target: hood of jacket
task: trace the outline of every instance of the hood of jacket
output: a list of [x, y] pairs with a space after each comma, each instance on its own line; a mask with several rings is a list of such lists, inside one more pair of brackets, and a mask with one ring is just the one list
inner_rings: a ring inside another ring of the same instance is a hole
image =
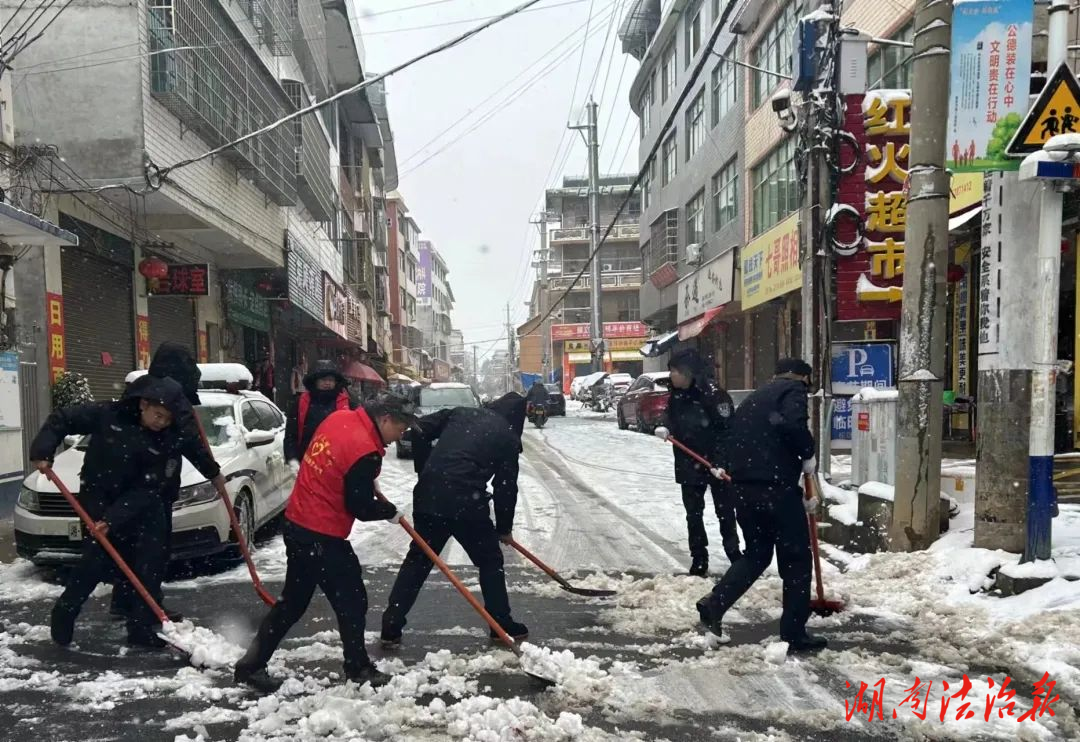
[[677, 369], [691, 377], [697, 387], [704, 389], [709, 382], [709, 371], [705, 360], [696, 350], [688, 349], [675, 354], [670, 360], [668, 364], [669, 369]]
[[516, 392], [511, 392], [495, 400], [489, 404], [489, 408], [507, 420], [518, 439], [522, 436], [526, 417], [527, 404], [526, 399]]
[[336, 385], [333, 393], [334, 397], [340, 390], [349, 386], [349, 381], [338, 371], [333, 362], [324, 360], [319, 360], [304, 378], [303, 383], [308, 392], [317, 393], [316, 383], [321, 379], [331, 377], [335, 379]]
[[148, 374], [158, 378], [171, 378], [180, 385], [187, 400], [193, 406], [199, 406], [200, 400], [197, 391], [199, 382], [201, 378], [201, 372], [195, 359], [189, 350], [182, 345], [172, 342], [164, 342], [157, 349], [148, 369]]
[[174, 426], [180, 421], [193, 414], [192, 408], [182, 387], [171, 377], [161, 378], [147, 374], [131, 383], [126, 391], [121, 404], [128, 403], [130, 410], [137, 414], [138, 410], [137, 401], [143, 399], [163, 404], [174, 416]]

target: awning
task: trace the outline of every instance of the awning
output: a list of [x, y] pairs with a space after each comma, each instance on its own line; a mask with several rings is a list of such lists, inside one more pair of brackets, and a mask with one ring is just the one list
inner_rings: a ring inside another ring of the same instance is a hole
[[381, 385], [385, 385], [385, 381], [371, 367], [357, 361], [353, 361], [344, 370], [343, 375], [349, 379], [373, 383]]
[[950, 217], [949, 222], [949, 233], [953, 232], [966, 224], [974, 218], [982, 213], [983, 206], [979, 206], [956, 216]]
[[674, 330], [658, 337], [650, 339], [639, 349], [638, 353], [642, 356], [652, 358], [659, 357], [668, 351], [679, 339], [679, 330]]
[[679, 340], [684, 341], [697, 337], [724, 309], [726, 305], [722, 305], [705, 311], [700, 317], [688, 321], [679, 326], [678, 333]]
[[46, 247], [77, 246], [80, 242], [76, 235], [30, 213], [21, 210], [7, 203], [0, 202], [0, 241], [13, 245], [41, 245]]

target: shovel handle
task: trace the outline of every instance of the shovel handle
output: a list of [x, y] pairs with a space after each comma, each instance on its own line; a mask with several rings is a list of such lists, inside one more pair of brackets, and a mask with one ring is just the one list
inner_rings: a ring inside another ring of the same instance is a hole
[[149, 607], [159, 622], [164, 625], [168, 623], [169, 619], [161, 608], [123, 558], [111, 543], [107, 536], [99, 531], [94, 521], [63, 482], [51, 468], [46, 468], [43, 473], [58, 490], [88, 529], [95, 539], [114, 561], [123, 574], [129, 581], [139, 595]]
[[[669, 435], [667, 439], [671, 444], [711, 471], [714, 467], [709, 461], [699, 454], [691, 449], [675, 438]], [[731, 477], [725, 473], [721, 480], [727, 482], [732, 482]]]
[[[807, 516], [814, 563], [814, 569], [816, 581], [816, 587], [817, 597], [820, 602], [825, 600], [819, 552], [819, 547], [816, 523], [816, 517], [808, 512]], [[815, 489], [812, 475], [808, 474], [804, 474], [804, 493], [807, 500], [813, 499], [815, 493]]]
[[505, 542], [516, 550], [564, 588], [571, 589], [573, 586], [553, 569], [515, 540], [511, 538]]
[[[499, 637], [517, 656], [521, 657], [522, 653], [516, 642], [505, 631], [454, 573], [449, 567], [405, 518], [400, 516], [399, 523], [402, 527], [425, 554], [439, 569]], [[389, 502], [380, 491], [376, 488], [376, 496], [384, 502]]]

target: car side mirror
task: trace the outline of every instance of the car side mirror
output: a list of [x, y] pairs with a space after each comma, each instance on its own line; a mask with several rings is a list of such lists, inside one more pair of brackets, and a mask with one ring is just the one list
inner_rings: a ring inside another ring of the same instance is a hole
[[268, 445], [274, 442], [276, 438], [276, 434], [271, 431], [256, 430], [247, 432], [244, 437], [247, 448], [253, 448]]

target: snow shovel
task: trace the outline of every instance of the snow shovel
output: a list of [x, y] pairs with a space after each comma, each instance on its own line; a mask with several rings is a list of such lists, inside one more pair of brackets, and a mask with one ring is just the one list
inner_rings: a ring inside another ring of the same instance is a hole
[[[527, 670], [524, 665], [525, 655], [513, 638], [508, 635], [505, 631], [447, 565], [407, 520], [402, 515], [397, 521], [426, 555], [450, 581], [454, 586], [497, 635], [502, 642], [513, 651], [521, 663], [521, 669], [525, 674], [549, 687], [555, 686], [557, 681]], [[377, 497], [384, 502], [389, 502], [381, 493], [376, 490]]]
[[[700, 464], [706, 467], [710, 472], [715, 466], [702, 456], [689, 448], [669, 434], [666, 436], [659, 436], [662, 440], [666, 440], [674, 446], [682, 451]], [[732, 482], [731, 477], [725, 473], [721, 479], [726, 482]]]
[[[844, 603], [839, 600], [830, 600], [825, 598], [820, 560], [816, 518], [812, 512], [807, 514], [812, 550], [816, 583], [816, 598], [810, 600], [811, 611], [820, 616], [827, 617], [844, 610]], [[804, 484], [805, 496], [807, 500], [812, 499], [818, 491], [814, 479], [814, 475], [804, 474]]]
[[[258, 596], [269, 606], [274, 606], [276, 601], [265, 588], [258, 575], [247, 543], [238, 520], [232, 503], [225, 492], [218, 493], [225, 506], [230, 522], [231, 528], [248, 570]], [[202, 441], [208, 452], [213, 454], [208, 439], [201, 421], [196, 414], [195, 418]]]
[[576, 587], [570, 583], [515, 540], [511, 539], [506, 542], [558, 583], [563, 590], [578, 595], [592, 597], [609, 597], [615, 595], [617, 591], [606, 589], [596, 589]]
[[122, 573], [151, 610], [155, 617], [162, 624], [162, 631], [157, 635], [176, 651], [190, 659], [190, 652], [172, 641], [166, 634], [165, 627], [170, 624], [170, 620], [123, 558], [111, 543], [105, 534], [99, 532], [94, 521], [67, 487], [51, 468], [46, 468], [43, 473], [50, 480], [73, 509], [97, 542], [108, 553]]

